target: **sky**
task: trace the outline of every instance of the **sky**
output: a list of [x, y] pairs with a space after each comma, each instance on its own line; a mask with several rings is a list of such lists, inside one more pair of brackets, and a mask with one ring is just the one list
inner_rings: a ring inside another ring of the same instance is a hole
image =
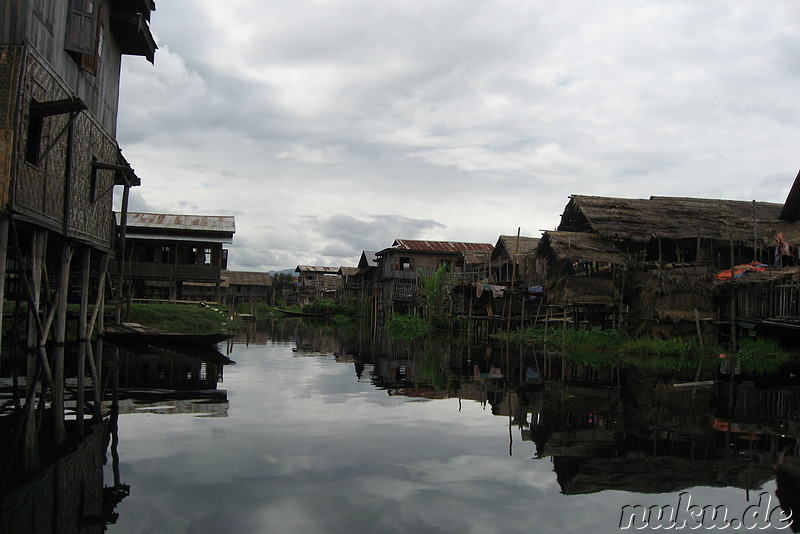
[[158, 45], [154, 66], [139, 56], [123, 59], [117, 140], [143, 184], [131, 191], [130, 211], [235, 216], [236, 232], [229, 256], [229, 269], [252, 271], [282, 270], [300, 265], [355, 266], [362, 251], [387, 249], [396, 238], [496, 243], [499, 235], [537, 236], [556, 227], [571, 194], [648, 199], [651, 195], [784, 202], [800, 166], [800, 1], [772, 0], [768, 3], [732, 0], [530, 0], [294, 0], [159, 0], [150, 25]]

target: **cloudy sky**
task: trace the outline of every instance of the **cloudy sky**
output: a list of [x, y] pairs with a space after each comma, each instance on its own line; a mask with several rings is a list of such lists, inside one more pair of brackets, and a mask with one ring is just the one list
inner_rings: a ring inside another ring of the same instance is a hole
[[541, 230], [554, 229], [571, 194], [646, 198], [661, 195], [783, 202], [800, 166], [800, 4], [795, 0], [760, 2], [721, 0], [520, 1], [410, 0], [226, 0], [159, 0], [150, 25], [159, 46], [154, 65], [139, 57], [126, 57], [123, 64], [118, 141], [143, 183], [132, 195], [131, 211], [235, 215], [237, 228], [228, 267], [239, 270], [274, 270], [304, 265], [354, 265], [362, 251], [386, 248], [397, 238], [495, 243], [500, 234], [539, 236]]

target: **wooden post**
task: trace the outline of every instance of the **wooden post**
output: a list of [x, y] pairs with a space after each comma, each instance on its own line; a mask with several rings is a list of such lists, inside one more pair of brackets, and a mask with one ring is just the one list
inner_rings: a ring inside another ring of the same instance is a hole
[[126, 180], [123, 191], [122, 202], [120, 217], [120, 248], [119, 273], [117, 295], [116, 310], [115, 319], [118, 324], [122, 322], [122, 312], [125, 296], [125, 275], [126, 253], [127, 214], [128, 210], [129, 195], [131, 184]]
[[85, 384], [85, 370], [86, 364], [87, 344], [90, 342], [87, 337], [88, 328], [87, 316], [88, 312], [89, 287], [91, 263], [91, 248], [87, 246], [83, 248], [83, 257], [80, 310], [79, 315], [78, 333], [79, 341], [79, 349], [77, 371], [77, 384], [76, 419], [79, 436], [83, 436], [84, 424]]
[[508, 344], [510, 339], [511, 319], [513, 304], [513, 288], [515, 281], [514, 279], [516, 275], [516, 255], [518, 254], [520, 233], [521, 228], [519, 226], [518, 229], [514, 254], [512, 257], [512, 268], [511, 283], [509, 289], [507, 301], [508, 301], [507, 323], [506, 338], [506, 343]]
[[[64, 419], [65, 415], [64, 404], [65, 389], [64, 384], [64, 350], [66, 339], [66, 328], [68, 292], [72, 247], [66, 240], [62, 246], [62, 251], [60, 265], [60, 275], [57, 301], [55, 305], [57, 318], [56, 323], [55, 337], [56, 349], [54, 357], [53, 374], [54, 385], [53, 396], [53, 425], [55, 442], [57, 446], [63, 445], [65, 434], [65, 428]], [[39, 344], [45, 344], [46, 332]]]
[[9, 224], [8, 214], [0, 220], [0, 352], [2, 348], [3, 316], [4, 310], [4, 294], [7, 257], [8, 246]]

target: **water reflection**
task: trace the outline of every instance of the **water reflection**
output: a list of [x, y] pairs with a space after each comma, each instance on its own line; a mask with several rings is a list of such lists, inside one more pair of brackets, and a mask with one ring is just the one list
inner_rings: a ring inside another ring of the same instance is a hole
[[[421, 399], [453, 399], [475, 401], [489, 408], [493, 416], [508, 418], [508, 453], [513, 456], [515, 440], [535, 444], [534, 459], [550, 459], [562, 494], [577, 495], [620, 490], [641, 494], [677, 493], [697, 486], [744, 489], [748, 500], [767, 483], [777, 479], [776, 495], [787, 514], [797, 507], [800, 467], [797, 457], [800, 452], [800, 391], [793, 370], [784, 368], [780, 374], [738, 377], [733, 381], [717, 370], [709, 371], [711, 380], [699, 380], [690, 375], [646, 372], [633, 367], [591, 367], [574, 362], [555, 354], [545, 354], [515, 346], [477, 346], [452, 338], [403, 343], [381, 335], [367, 340], [356, 331], [327, 332], [297, 321], [291, 325], [295, 352], [308, 356], [336, 355], [337, 361], [353, 364], [359, 378], [367, 368], [373, 385], [390, 395]], [[288, 340], [286, 325], [277, 325], [273, 333]]]
[[[77, 444], [88, 452], [85, 471], [52, 471], [65, 482], [51, 504], [99, 532], [119, 514], [120, 532], [258, 532], [383, 530], [389, 532], [529, 532], [533, 519], [548, 520], [539, 532], [613, 530], [622, 506], [636, 503], [671, 504], [678, 492], [689, 491], [713, 505], [749, 506], [767, 489], [789, 510], [797, 507], [800, 391], [788, 373], [731, 379], [715, 370], [694, 385], [694, 376], [655, 374], [628, 367], [594, 368], [517, 346], [477, 344], [459, 335], [404, 344], [362, 327], [284, 318], [252, 326], [220, 350], [188, 350], [100, 348], [104, 423]], [[5, 381], [5, 436], [13, 436], [24, 404], [25, 360], [5, 357], [0, 368]], [[3, 516], [21, 518], [27, 512], [20, 504], [41, 487], [53, 487], [53, 480], [42, 478], [21, 493], [5, 492]], [[75, 484], [91, 489], [93, 506], [72, 490]], [[69, 532], [61, 525], [37, 525], [37, 532]], [[76, 368], [68, 364], [70, 390], [77, 394]], [[69, 399], [67, 406], [73, 420], [78, 407]], [[89, 381], [85, 399], [95, 398]], [[6, 447], [5, 458], [20, 457]], [[94, 408], [86, 401], [88, 422]], [[46, 402], [39, 417], [47, 418]]]

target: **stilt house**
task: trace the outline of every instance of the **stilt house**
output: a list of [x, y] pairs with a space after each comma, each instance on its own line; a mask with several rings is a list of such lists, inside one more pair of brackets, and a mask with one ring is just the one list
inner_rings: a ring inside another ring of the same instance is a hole
[[442, 241], [425, 241], [396, 239], [392, 246], [376, 253], [378, 265], [378, 283], [380, 288], [377, 292], [379, 311], [387, 313], [396, 312], [405, 313], [411, 310], [412, 299], [417, 292], [417, 284], [420, 272], [430, 275], [443, 265], [450, 265], [456, 270], [456, 264], [465, 251], [485, 251], [489, 253], [494, 249], [493, 245], [486, 243], [473, 243]]
[[497, 284], [510, 285], [513, 277], [515, 286], [526, 287], [540, 285], [543, 267], [541, 260], [536, 255], [536, 250], [540, 242], [539, 238], [520, 236], [501, 235], [495, 245], [491, 254], [492, 270]]
[[[768, 261], [773, 235], [782, 206], [774, 203], [689, 198], [654, 197], [647, 199], [627, 199], [573, 195], [566, 208], [557, 232], [546, 232], [542, 240], [548, 243], [540, 249], [540, 257], [547, 261], [546, 290], [550, 302], [569, 306], [595, 300], [618, 302], [630, 307], [627, 326], [634, 335], [674, 336], [695, 333], [697, 318], [710, 325], [716, 317], [713, 285], [714, 273], [720, 269], [751, 261]], [[604, 288], [600, 297], [591, 278]], [[572, 242], [580, 243], [577, 251], [572, 248]]]
[[800, 172], [794, 182], [779, 215], [779, 221], [773, 229], [765, 261], [770, 267], [766, 269], [753, 269], [743, 265], [733, 271], [732, 276], [727, 276], [729, 272], [720, 273], [718, 285], [722, 303], [720, 307], [724, 316], [746, 332], [761, 337], [779, 340], [789, 349], [797, 350], [800, 331]]
[[[115, 185], [124, 186], [123, 203], [130, 187], [140, 182], [121, 154], [116, 137], [122, 55], [142, 55], [152, 62], [156, 47], [148, 26], [154, 3], [149, 0], [112, 1], [10, 0], [0, 2], [0, 261], [4, 283], [0, 285], [0, 307], [5, 300], [27, 301], [27, 385], [30, 393], [24, 404], [21, 428], [24, 444], [17, 449], [18, 457], [7, 459], [14, 467], [12, 476], [29, 480], [40, 470], [38, 440], [42, 416], [33, 409], [47, 402], [51, 441], [47, 446], [48, 454], [60, 454], [69, 440], [84, 435], [84, 404], [85, 366], [91, 367], [95, 385], [103, 383], [88, 340], [102, 329], [104, 293], [107, 267], [114, 252], [115, 225], [112, 210], [112, 191]], [[68, 434], [65, 422], [65, 372], [64, 355], [67, 326], [67, 301], [72, 298], [80, 304], [76, 338], [80, 340], [74, 432]], [[100, 397], [94, 394], [95, 422], [100, 421]], [[18, 312], [13, 325], [25, 325], [25, 318]], [[89, 302], [96, 303], [90, 315]], [[41, 502], [44, 508], [54, 504]]]
[[[125, 261], [125, 283], [127, 294], [136, 299], [187, 300], [192, 290], [183, 286], [189, 283], [214, 284], [215, 301], [219, 302], [221, 298], [221, 272], [227, 268], [228, 251], [222, 246], [232, 243], [235, 230], [235, 220], [233, 216], [185, 215], [141, 213], [128, 213], [126, 220], [128, 246]], [[121, 220], [121, 213], [116, 215]]]

